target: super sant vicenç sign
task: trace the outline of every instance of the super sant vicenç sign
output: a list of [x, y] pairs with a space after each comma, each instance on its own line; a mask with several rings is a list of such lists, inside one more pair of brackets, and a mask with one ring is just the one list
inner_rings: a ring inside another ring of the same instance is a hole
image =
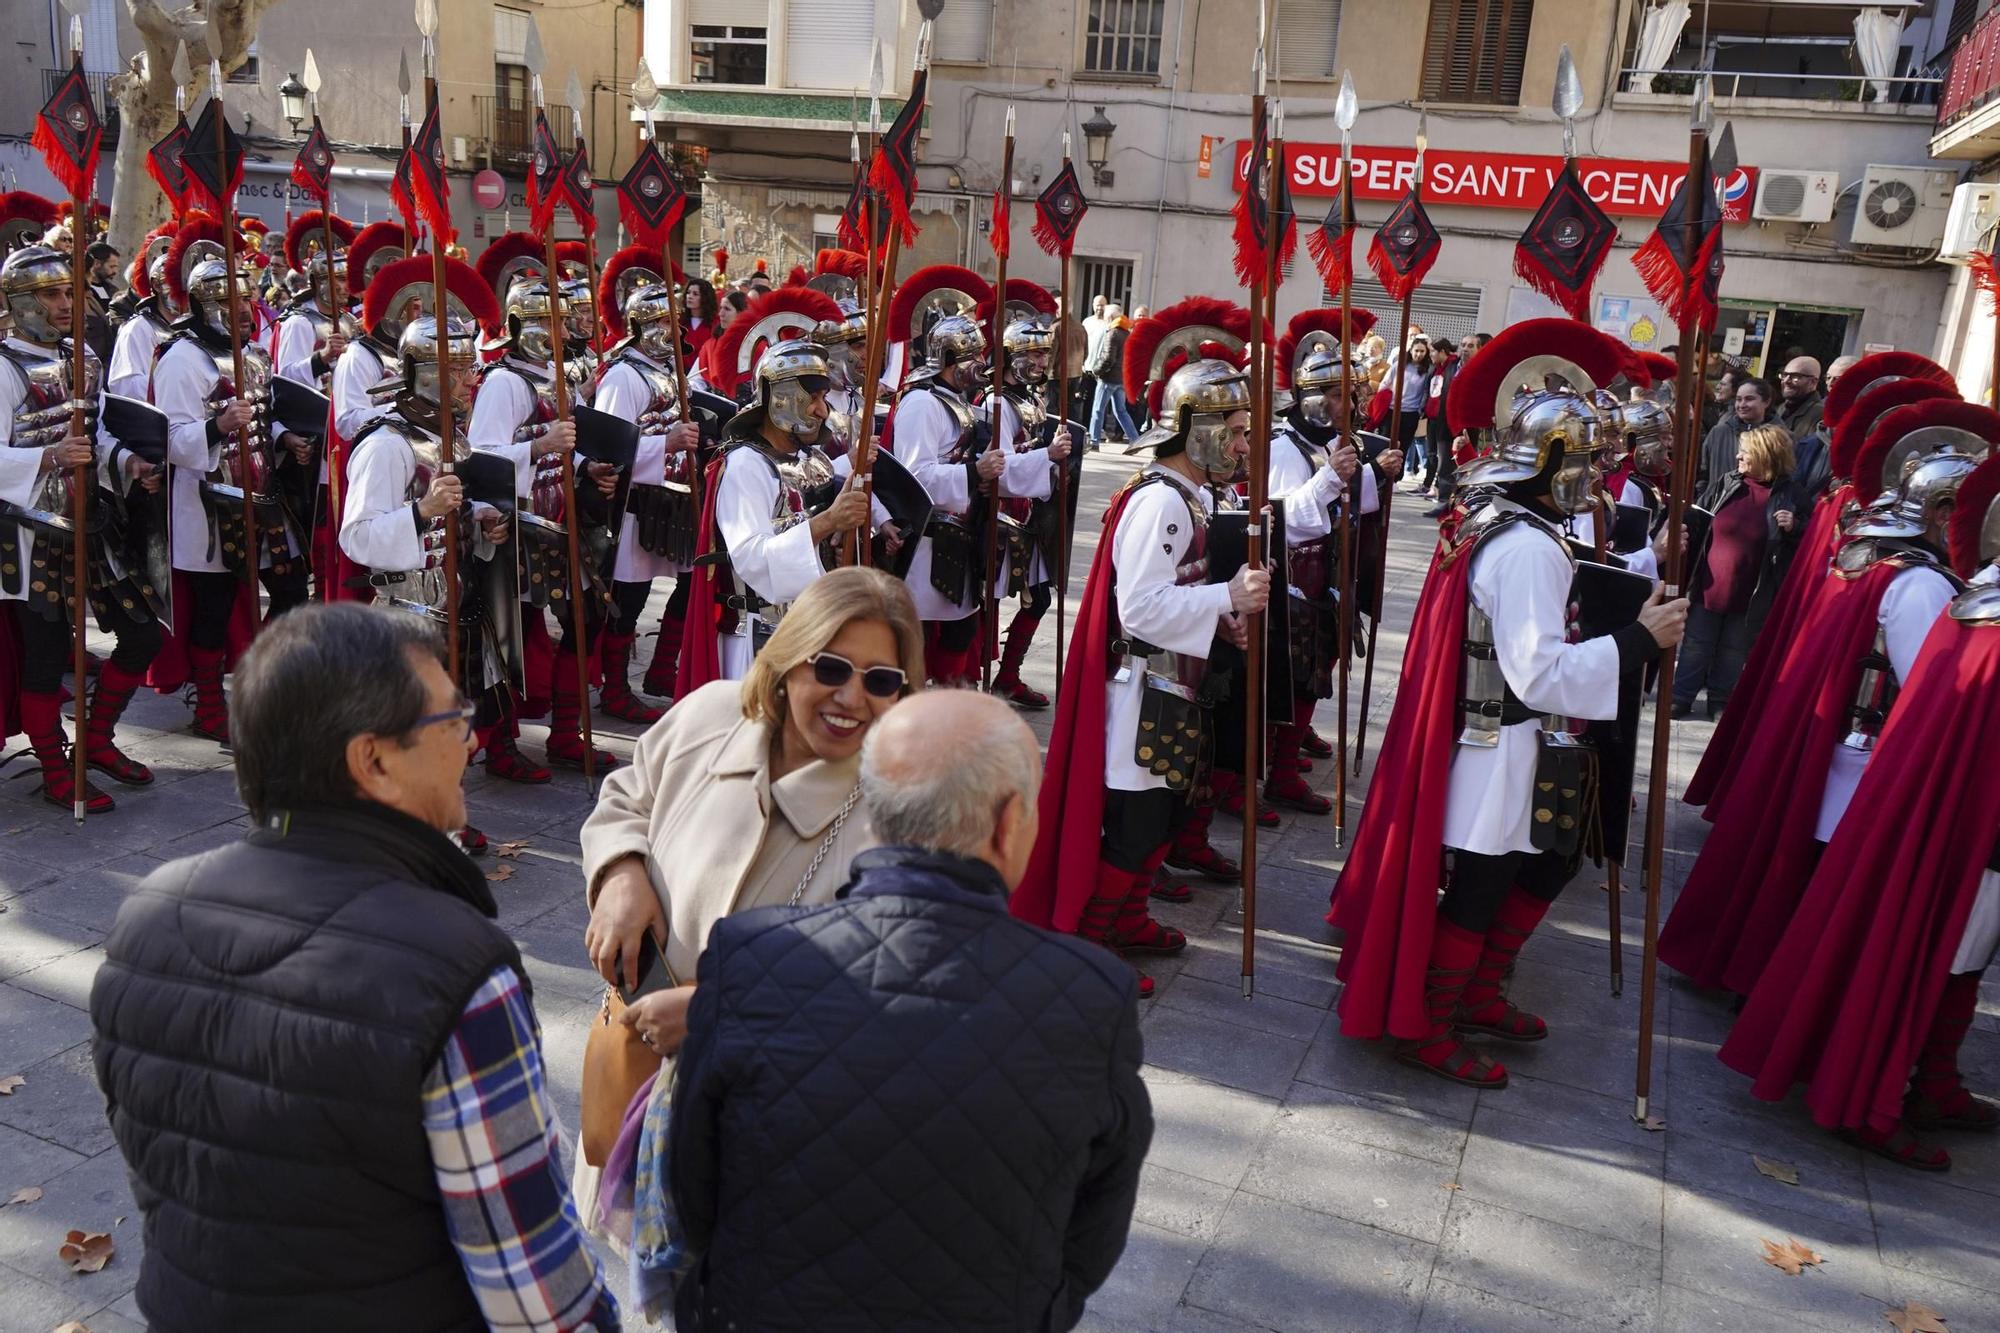
[[[1533, 211], [1540, 207], [1565, 160], [1561, 156], [1433, 149], [1426, 153], [1423, 198], [1427, 206], [1460, 206]], [[1687, 172], [1685, 162], [1598, 158], [1578, 158], [1578, 174], [1590, 196], [1612, 217], [1658, 217]], [[1357, 146], [1351, 151], [1356, 199], [1390, 201], [1400, 198], [1416, 176], [1416, 153], [1412, 147]], [[1339, 192], [1341, 165], [1339, 145], [1289, 142], [1284, 147], [1294, 196], [1334, 196]], [[1738, 167], [1727, 180], [1718, 180], [1725, 222], [1749, 222], [1757, 167]], [[1238, 140], [1235, 155], [1236, 179], [1245, 178], [1250, 141]]]

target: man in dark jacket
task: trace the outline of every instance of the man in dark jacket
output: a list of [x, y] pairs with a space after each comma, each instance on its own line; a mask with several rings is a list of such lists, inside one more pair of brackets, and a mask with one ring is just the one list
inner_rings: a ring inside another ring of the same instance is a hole
[[437, 636], [420, 617], [353, 604], [300, 607], [265, 628], [236, 674], [232, 700], [237, 782], [255, 826], [242, 842], [162, 866], [121, 907], [90, 996], [96, 1073], [145, 1224], [137, 1301], [154, 1333], [206, 1333], [234, 1329], [616, 1331], [619, 1318], [570, 1202], [524, 969], [480, 871], [446, 834], [466, 822], [460, 782], [471, 748], [473, 711], [447, 677]]
[[[1823, 415], [1810, 433], [1795, 439], [1796, 470], [1792, 479], [1797, 503], [1807, 508], [1826, 490], [1831, 480], [1830, 454], [1829, 447], [1831, 428], [1824, 422]], [[1830, 392], [1837, 380], [1858, 358], [1844, 354], [1829, 366], [1826, 373], [1826, 389]]]
[[842, 901], [819, 909], [758, 909], [719, 921], [702, 957], [677, 1074], [669, 1155], [673, 1194], [695, 1266], [678, 1293], [677, 1325], [682, 1331], [948, 1329], [958, 1333], [1070, 1330], [1116, 1263], [1125, 1241], [1153, 1121], [1143, 1083], [1134, 973], [1113, 952], [1012, 919], [1006, 902], [1035, 844], [1040, 758], [1031, 733], [998, 698], [944, 691], [907, 699], [874, 725], [863, 754], [861, 789], [880, 847], [857, 858]]

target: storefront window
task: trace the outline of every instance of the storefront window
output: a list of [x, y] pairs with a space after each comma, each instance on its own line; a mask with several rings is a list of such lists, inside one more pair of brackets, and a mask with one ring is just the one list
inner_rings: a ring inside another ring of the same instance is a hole
[[1711, 384], [1725, 368], [1734, 367], [1768, 379], [1795, 356], [1812, 356], [1824, 367], [1847, 351], [1851, 324], [1860, 311], [1841, 308], [1725, 301], [1720, 310], [1718, 324], [1711, 337], [1708, 374]]

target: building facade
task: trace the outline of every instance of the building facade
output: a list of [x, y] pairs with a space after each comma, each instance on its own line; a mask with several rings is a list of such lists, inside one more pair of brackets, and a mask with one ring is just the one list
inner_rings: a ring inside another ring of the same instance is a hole
[[1996, 377], [2000, 372], [1995, 303], [1979, 291], [1970, 263], [1976, 253], [1992, 254], [2000, 241], [2000, 119], [2000, 12], [1990, 0], [1958, 0], [1948, 18], [1942, 63], [1945, 76], [1931, 146], [1932, 155], [1964, 170], [1965, 178], [1957, 190], [1940, 257], [1954, 269], [1937, 327], [1934, 356], [1952, 370], [1966, 396], [1992, 404]]

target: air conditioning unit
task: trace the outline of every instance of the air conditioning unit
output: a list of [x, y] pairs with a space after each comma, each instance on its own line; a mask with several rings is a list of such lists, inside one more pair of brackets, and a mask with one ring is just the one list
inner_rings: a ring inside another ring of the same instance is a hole
[[1803, 223], [1824, 223], [1832, 219], [1839, 188], [1838, 172], [1768, 168], [1760, 172], [1751, 214], [1755, 220]]
[[1980, 183], [1963, 183], [1955, 189], [1947, 218], [1939, 258], [1945, 262], [1961, 264], [1968, 262], [1973, 253], [1988, 248], [1986, 238], [2000, 219], [2000, 185]]
[[1866, 169], [1860, 189], [1850, 239], [1855, 244], [1922, 250], [1932, 249], [1941, 243], [1958, 176], [1954, 170], [1870, 164]]
[[469, 157], [468, 139], [464, 136], [453, 136], [450, 141], [450, 150], [453, 163], [461, 166], [467, 164]]

